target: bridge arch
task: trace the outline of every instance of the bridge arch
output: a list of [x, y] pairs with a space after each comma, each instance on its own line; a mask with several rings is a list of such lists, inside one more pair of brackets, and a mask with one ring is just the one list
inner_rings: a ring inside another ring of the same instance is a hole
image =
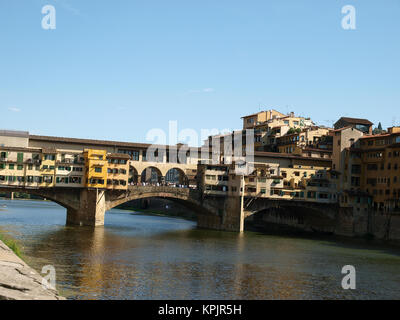
[[32, 189], [26, 188], [22, 189], [18, 188], [10, 188], [0, 188], [1, 192], [21, 192], [41, 197], [47, 200], [49, 200], [63, 207], [68, 210], [75, 210], [79, 208], [80, 202], [80, 189], [70, 189], [62, 188], [63, 192], [56, 192], [59, 190], [55, 188], [50, 189], [46, 188], [40, 189]]
[[170, 200], [178, 203], [191, 210], [198, 215], [213, 215], [214, 213], [203, 205], [198, 198], [198, 191], [193, 189], [163, 186], [155, 187], [157, 186], [131, 186], [128, 191], [128, 193], [120, 196], [110, 195], [106, 198], [106, 211], [130, 201], [142, 199], [159, 198]]
[[188, 186], [189, 182], [188, 178], [183, 170], [179, 168], [175, 167], [168, 170], [165, 175], [165, 182], [168, 184], [177, 184], [181, 185]]
[[336, 215], [338, 211], [336, 204], [309, 203], [300, 201], [296, 202], [283, 201], [276, 201], [266, 200], [261, 204], [256, 204], [245, 210], [245, 224], [254, 225], [261, 227], [271, 226], [272, 225], [305, 231], [327, 233], [333, 233], [335, 228]]
[[150, 183], [161, 183], [163, 179], [163, 176], [161, 170], [155, 166], [149, 166], [142, 170], [140, 177], [141, 177], [141, 181], [139, 182]]

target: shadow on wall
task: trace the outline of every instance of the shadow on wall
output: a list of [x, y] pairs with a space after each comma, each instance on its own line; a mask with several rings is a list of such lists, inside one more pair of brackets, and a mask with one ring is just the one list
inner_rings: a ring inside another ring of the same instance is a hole
[[140, 199], [127, 202], [117, 207], [118, 209], [131, 210], [147, 213], [160, 214], [169, 216], [180, 217], [191, 220], [195, 221], [197, 218], [197, 214], [185, 206], [172, 200], [165, 199], [159, 198], [148, 198], [144, 199]]
[[335, 225], [335, 220], [321, 214], [319, 212], [304, 208], [295, 208], [285, 207], [283, 208], [272, 208], [260, 211], [250, 216], [245, 219], [245, 229], [248, 230], [272, 233], [300, 234], [311, 233], [316, 234], [331, 235], [334, 233]]

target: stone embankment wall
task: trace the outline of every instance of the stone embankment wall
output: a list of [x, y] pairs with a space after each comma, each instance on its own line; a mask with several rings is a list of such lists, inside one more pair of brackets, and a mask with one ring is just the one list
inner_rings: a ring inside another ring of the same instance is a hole
[[0, 300], [66, 300], [62, 297], [54, 290], [47, 289], [42, 286], [42, 277], [34, 270], [18, 257], [4, 243], [0, 241]]
[[274, 210], [272, 207], [270, 210], [263, 212], [258, 215], [251, 215], [245, 220], [255, 225], [262, 227], [264, 225], [269, 227], [274, 226], [290, 227], [297, 230], [308, 231], [315, 231], [350, 237], [360, 237], [371, 236], [378, 240], [383, 240], [392, 241], [395, 243], [400, 243], [400, 215], [396, 214], [384, 213], [371, 211], [371, 212], [354, 213], [353, 208], [339, 208], [333, 218], [323, 212], [318, 215], [314, 215], [309, 211], [302, 212], [301, 208], [286, 210]]
[[347, 236], [354, 236], [359, 237], [367, 234], [372, 235], [375, 239], [384, 240], [392, 240], [398, 242], [400, 241], [400, 216], [395, 214], [375, 212], [370, 212], [369, 214], [357, 215], [353, 216], [352, 211], [345, 212], [345, 210], [341, 210], [338, 216], [337, 223], [336, 234]]

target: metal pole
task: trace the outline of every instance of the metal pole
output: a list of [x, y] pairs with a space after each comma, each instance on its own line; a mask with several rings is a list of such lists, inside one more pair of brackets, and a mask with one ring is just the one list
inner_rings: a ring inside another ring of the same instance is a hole
[[242, 175], [241, 183], [242, 187], [241, 200], [240, 219], [240, 221], [239, 232], [242, 233], [244, 232], [244, 198], [245, 186], [245, 182], [244, 175]]

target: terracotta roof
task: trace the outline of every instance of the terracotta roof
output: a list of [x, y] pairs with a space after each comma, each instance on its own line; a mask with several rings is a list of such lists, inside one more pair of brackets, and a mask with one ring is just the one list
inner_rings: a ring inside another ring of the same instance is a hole
[[241, 117], [241, 119], [248, 118], [248, 117], [252, 117], [261, 113], [264, 113], [270, 111], [270, 112], [274, 111], [280, 114], [285, 116], [284, 114], [274, 109], [269, 109], [271, 110], [266, 110], [255, 113], [245, 116]]
[[342, 120], [343, 121], [354, 124], [359, 124], [372, 125], [374, 124], [367, 119], [354, 118], [346, 117], [341, 117], [336, 123]]
[[400, 135], [400, 133], [394, 133], [388, 134], [390, 133], [384, 133], [384, 134], [368, 135], [366, 135], [360, 138], [361, 139], [368, 139], [375, 138], [380, 139], [378, 138], [386, 137], [394, 135]]
[[7, 130], [0, 130], [0, 136], [20, 137], [27, 138], [28, 138], [29, 134], [30, 133], [25, 131]]
[[57, 152], [57, 150], [53, 148], [42, 148], [42, 153], [52, 154], [56, 154]]
[[339, 132], [349, 128], [354, 128], [351, 126], [346, 126], [341, 128], [333, 130], [331, 131], [335, 132]]
[[109, 153], [111, 154], [107, 154], [107, 158], [113, 158], [126, 159], [130, 159], [130, 156], [128, 154], [114, 153]]
[[42, 149], [41, 148], [37, 148], [21, 147], [16, 147], [0, 146], [0, 150], [13, 151], [20, 151], [37, 153], [41, 153], [42, 151]]
[[[87, 146], [89, 145], [104, 146], [118, 147], [137, 148], [146, 149], [153, 144], [143, 143], [121, 142], [117, 141], [99, 140], [86, 139], [72, 138], [62, 137], [48, 136], [30, 135], [29, 138], [31, 140], [49, 142], [59, 143], [80, 144]], [[172, 146], [164, 145], [153, 145], [155, 146], [166, 147], [170, 147], [176, 149], [177, 147], [176, 145]], [[192, 147], [195, 149], [200, 150], [200, 148]]]
[[333, 151], [328, 149], [324, 149], [312, 148], [305, 147], [304, 149], [303, 147], [303, 151], [314, 151], [319, 152], [332, 153]]
[[279, 158], [297, 159], [300, 160], [308, 160], [319, 161], [332, 162], [332, 160], [330, 159], [322, 158], [306, 157], [298, 155], [285, 153], [271, 152], [254, 151], [254, 156], [264, 157]]
[[100, 140], [82, 139], [74, 138], [60, 137], [48, 136], [30, 135], [29, 138], [31, 140], [51, 142], [61, 142], [74, 144], [95, 145], [113, 146], [130, 147], [142, 147], [146, 148], [150, 146], [150, 144], [136, 143], [121, 142], [113, 141]]

